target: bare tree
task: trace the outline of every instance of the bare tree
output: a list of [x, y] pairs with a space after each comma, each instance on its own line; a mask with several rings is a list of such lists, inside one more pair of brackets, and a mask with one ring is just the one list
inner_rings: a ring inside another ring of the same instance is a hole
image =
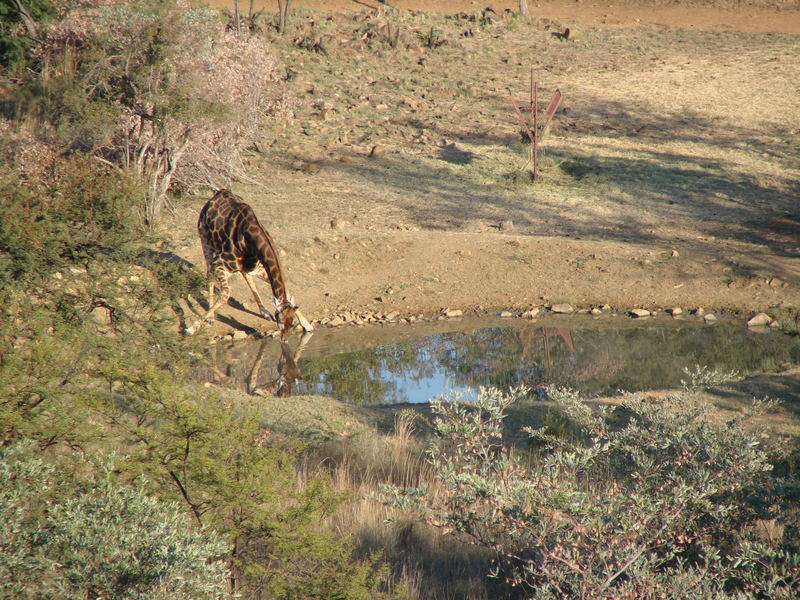
[[526, 20], [529, 19], [529, 12], [527, 4], [527, 0], [519, 0], [519, 11], [522, 17], [524, 17]]
[[278, 26], [278, 30], [282, 33], [285, 29], [290, 6], [291, 0], [278, 0], [279, 18]]

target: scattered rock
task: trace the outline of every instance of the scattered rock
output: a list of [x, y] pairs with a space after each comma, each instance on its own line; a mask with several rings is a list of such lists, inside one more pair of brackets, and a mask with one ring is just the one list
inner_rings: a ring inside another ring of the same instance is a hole
[[589, 314], [596, 316], [600, 315], [602, 314], [602, 310], [596, 307], [593, 307], [589, 312]]
[[613, 309], [612, 308], [609, 304], [605, 304], [601, 306], [600, 309], [605, 312], [609, 312]]
[[504, 220], [499, 223], [499, 230], [504, 231], [512, 231], [514, 227], [513, 225], [513, 221], [511, 220]]
[[507, 311], [503, 311], [498, 315], [502, 318], [510, 318], [514, 316], [512, 312]]
[[675, 317], [681, 315], [683, 312], [681, 308], [679, 307], [675, 307], [673, 308], [667, 310], [667, 311], [671, 316]]
[[522, 315], [520, 316], [524, 318], [532, 319], [536, 318], [539, 314], [541, 309], [537, 308], [532, 308], [520, 314]]
[[769, 325], [772, 321], [771, 317], [765, 313], [758, 313], [747, 321], [747, 327], [758, 327], [765, 326]]
[[651, 314], [649, 310], [637, 308], [630, 311], [630, 315], [635, 318], [641, 318], [650, 316]]
[[670, 254], [671, 257], [675, 258], [679, 257], [679, 255], [678, 251], [674, 250], [672, 250]]
[[560, 304], [551, 305], [550, 310], [555, 313], [562, 314], [568, 314], [574, 311], [573, 307], [567, 303], [562, 303]]
[[328, 324], [333, 327], [341, 326], [345, 321], [343, 320], [341, 316], [337, 315], [333, 316], [328, 323]]
[[389, 321], [393, 321], [394, 320], [399, 316], [399, 312], [395, 311], [389, 313], [385, 316], [385, 320]]
[[111, 311], [107, 308], [103, 306], [97, 306], [91, 311], [90, 315], [91, 319], [97, 324], [103, 326], [107, 326], [111, 324]]
[[691, 314], [695, 316], [700, 317], [704, 316], [705, 312], [704, 308], [700, 307], [697, 308], [691, 311]]
[[704, 321], [708, 322], [712, 322], [717, 320], [717, 318], [714, 314], [710, 313], [704, 315]]
[[63, 274], [60, 272], [55, 272], [52, 277], [58, 280], [62, 280], [63, 278]]
[[249, 334], [245, 331], [241, 330], [236, 330], [232, 332], [231, 336], [234, 341], [238, 341], [242, 340], [247, 339], [248, 335]]
[[443, 316], [448, 317], [460, 317], [464, 314], [462, 310], [454, 309], [448, 309], [450, 308], [444, 310]]

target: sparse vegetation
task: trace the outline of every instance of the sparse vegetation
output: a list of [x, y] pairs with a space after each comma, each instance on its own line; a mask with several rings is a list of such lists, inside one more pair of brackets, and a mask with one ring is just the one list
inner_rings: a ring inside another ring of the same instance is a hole
[[[555, 436], [543, 429], [529, 428], [530, 435], [539, 442], [534, 456], [505, 451], [503, 444], [503, 418], [519, 393], [504, 396], [486, 389], [474, 405], [433, 403], [438, 441], [430, 448], [431, 483], [417, 488], [387, 488], [394, 506], [408, 510], [419, 508], [429, 522], [470, 542], [493, 551], [498, 558], [495, 574], [525, 588], [527, 597], [591, 599], [622, 598], [794, 598], [800, 590], [800, 553], [794, 533], [797, 529], [797, 506], [786, 505], [786, 489], [798, 490], [797, 480], [772, 478], [769, 449], [737, 423], [714, 424], [703, 407], [688, 408], [682, 396], [666, 396], [658, 399], [629, 396], [617, 410], [604, 409], [596, 414], [573, 393], [553, 390], [553, 397], [581, 435]], [[777, 524], [766, 536], [758, 529], [765, 522]]]
[[[775, 192], [775, 208], [791, 216], [795, 149], [786, 145], [748, 165], [736, 144], [742, 140], [766, 153], [778, 128], [755, 137], [742, 128], [725, 137], [715, 118], [700, 114], [677, 115], [642, 102], [631, 110], [598, 101], [590, 84], [631, 56], [639, 67], [661, 60], [677, 40], [692, 50], [709, 44], [737, 57], [737, 39], [725, 33], [584, 31], [579, 43], [553, 45], [560, 23], [478, 11], [445, 17], [388, 8], [345, 16], [311, 15], [282, 1], [278, 35], [251, 10], [246, 26], [233, 31], [225, 15], [181, 1], [27, 0], [0, 5], [0, 494], [0, 588], [8, 598], [112, 598], [436, 599], [543, 597], [655, 597], [655, 590], [683, 599], [681, 585], [697, 597], [790, 598], [798, 586], [796, 457], [772, 455], [762, 439], [733, 423], [724, 429], [675, 398], [650, 402], [630, 396], [619, 410], [594, 413], [573, 395], [542, 409], [543, 427], [532, 432], [536, 443], [513, 448], [500, 434], [508, 399], [492, 397], [476, 408], [436, 404], [441, 442], [427, 455], [423, 441], [430, 427], [401, 412], [390, 433], [378, 433], [368, 411], [319, 398], [259, 399], [192, 382], [188, 374], [205, 368], [203, 342], [176, 337], [186, 297], [200, 288], [201, 278], [160, 229], [165, 210], [182, 204], [180, 194], [248, 178], [264, 161], [276, 172], [311, 153], [349, 148], [356, 159], [319, 161], [337, 169], [326, 195], [346, 195], [348, 213], [367, 214], [377, 195], [362, 186], [370, 178], [387, 182], [388, 202], [413, 197], [391, 208], [427, 228], [444, 201], [455, 222], [473, 212], [481, 189], [480, 230], [502, 210], [528, 216], [535, 205], [543, 223], [572, 218], [552, 198], [577, 191], [590, 203], [610, 191], [617, 200], [658, 204], [677, 196], [682, 208], [721, 189], [758, 202]], [[509, 186], [508, 175], [524, 162], [507, 118], [496, 119], [506, 84], [520, 68], [495, 41], [503, 36], [532, 56], [550, 84], [566, 76], [581, 91], [558, 131], [582, 134], [577, 146], [561, 141], [544, 160], [547, 181], [535, 203], [527, 188]], [[280, 229], [301, 220], [307, 228], [327, 229], [329, 206], [320, 192], [275, 215]], [[672, 126], [702, 151], [673, 148], [650, 154], [637, 145], [655, 127], [656, 137]], [[386, 484], [395, 486], [405, 510], [387, 527], [388, 510], [375, 495]], [[758, 39], [780, 70], [793, 37]], [[718, 381], [718, 374], [703, 369], [687, 374], [687, 392]], [[293, 169], [274, 178], [275, 188], [308, 185]], [[358, 398], [367, 402], [392, 391], [364, 384]], [[358, 379], [377, 364], [364, 359], [349, 375]], [[725, 146], [726, 160], [702, 154], [718, 142]], [[523, 590], [488, 576], [497, 557], [499, 572]], [[186, 211], [179, 225], [193, 230], [197, 216]], [[570, 70], [591, 53], [585, 77]], [[415, 294], [413, 284], [402, 282], [395, 297]], [[401, 348], [386, 360], [402, 361], [409, 349]], [[378, 140], [390, 151], [365, 153]], [[495, 60], [490, 74], [476, 56]], [[473, 537], [472, 546], [449, 531]]]

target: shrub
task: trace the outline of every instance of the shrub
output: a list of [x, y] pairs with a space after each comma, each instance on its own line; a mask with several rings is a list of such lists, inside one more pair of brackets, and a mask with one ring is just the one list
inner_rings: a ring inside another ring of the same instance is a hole
[[0, 201], [0, 266], [0, 283], [35, 274], [50, 274], [68, 262], [80, 262], [105, 254], [113, 254], [130, 246], [140, 236], [135, 209], [141, 191], [131, 177], [120, 171], [98, 163], [91, 158], [79, 155], [48, 167], [38, 181], [20, 180], [13, 170], [0, 173], [0, 183], [4, 191]]
[[16, 114], [32, 114], [54, 132], [68, 148], [93, 153], [142, 177], [146, 184], [145, 220], [153, 224], [164, 205], [166, 192], [172, 185], [219, 187], [241, 169], [240, 154], [258, 138], [265, 115], [285, 111], [277, 63], [259, 37], [237, 35], [225, 29], [217, 13], [208, 9], [190, 9], [177, 2], [140, 2], [101, 0], [75, 3], [60, 21], [47, 29], [45, 40], [36, 49], [34, 75], [16, 93]]
[[484, 390], [475, 406], [435, 402], [436, 425], [441, 441], [430, 448], [430, 461], [442, 483], [436, 490], [387, 488], [395, 506], [420, 508], [429, 521], [498, 553], [498, 574], [530, 590], [532, 599], [691, 598], [796, 598], [800, 589], [800, 558], [791, 547], [791, 533], [796, 526], [786, 526], [783, 535], [759, 536], [758, 523], [790, 521], [792, 512], [782, 508], [783, 499], [798, 482], [772, 478], [769, 458], [757, 434], [747, 432], [739, 422], [715, 423], [706, 407], [695, 407], [676, 395], [655, 400], [630, 395], [619, 409], [593, 412], [573, 394], [554, 393], [563, 411], [580, 429], [581, 435], [561, 439], [536, 428], [528, 431], [544, 448], [538, 458], [529, 461], [501, 447], [504, 412], [515, 398]]
[[58, 483], [52, 466], [26, 455], [25, 447], [10, 447], [0, 452], [0, 580], [5, 598], [60, 598], [64, 600], [81, 600], [101, 597], [139, 599], [214, 599], [227, 597], [228, 574], [219, 556], [226, 548], [212, 533], [192, 531], [176, 507], [158, 502], [137, 489], [117, 485], [112, 480], [110, 467], [106, 467], [100, 476], [85, 481], [77, 488], [58, 489], [59, 495], [53, 498], [50, 493]]
[[[25, 3], [5, 2], [0, 5], [0, 67], [10, 70], [18, 68], [25, 63], [31, 49], [36, 41], [38, 30], [37, 24], [56, 15], [56, 6], [49, 0], [25, 0]], [[34, 31], [29, 31], [28, 26], [34, 27]], [[23, 7], [24, 15], [19, 6]]]

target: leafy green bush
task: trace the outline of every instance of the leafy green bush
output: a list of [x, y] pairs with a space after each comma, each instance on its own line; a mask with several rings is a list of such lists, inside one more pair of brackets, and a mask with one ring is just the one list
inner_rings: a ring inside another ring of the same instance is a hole
[[213, 533], [192, 531], [174, 505], [160, 503], [139, 490], [114, 484], [109, 465], [96, 477], [91, 477], [78, 487], [64, 489], [55, 475], [53, 467], [27, 455], [24, 447], [10, 447], [0, 452], [0, 583], [4, 598], [59, 598], [65, 600], [81, 600], [101, 597], [139, 599], [216, 599], [227, 597], [228, 573], [220, 556], [226, 548]]
[[[30, 52], [35, 42], [34, 36], [36, 33], [28, 30], [27, 24], [37, 28], [37, 24], [52, 18], [56, 13], [56, 6], [49, 0], [26, 0], [18, 4], [13, 1], [0, 3], [0, 67], [10, 70], [17, 69], [26, 63]], [[25, 14], [20, 11], [20, 5]], [[30, 20], [26, 25], [26, 19]]]
[[435, 403], [436, 427], [442, 440], [431, 448], [431, 462], [442, 484], [434, 489], [387, 489], [395, 506], [420, 508], [428, 520], [498, 553], [498, 574], [530, 590], [532, 599], [652, 599], [796, 598], [800, 592], [800, 556], [792, 540], [797, 510], [785, 507], [786, 499], [797, 492], [797, 481], [772, 477], [770, 459], [757, 434], [746, 431], [739, 422], [717, 423], [706, 407], [691, 405], [683, 395], [655, 399], [629, 395], [618, 409], [593, 411], [573, 393], [552, 392], [566, 415], [580, 428], [581, 436], [556, 437], [536, 428], [528, 431], [545, 449], [535, 460], [502, 450], [503, 418], [515, 395], [504, 397], [495, 391], [484, 391], [476, 405]]
[[89, 157], [79, 155], [61, 162], [46, 173], [40, 181], [19, 180], [16, 173], [10, 169], [0, 174], [0, 183], [4, 191], [0, 201], [0, 284], [9, 284], [11, 280], [33, 275], [50, 275], [67, 263], [82, 262], [102, 254], [107, 255], [122, 252], [142, 235], [135, 210], [141, 196], [141, 190], [131, 177], [120, 171], [100, 164]]

